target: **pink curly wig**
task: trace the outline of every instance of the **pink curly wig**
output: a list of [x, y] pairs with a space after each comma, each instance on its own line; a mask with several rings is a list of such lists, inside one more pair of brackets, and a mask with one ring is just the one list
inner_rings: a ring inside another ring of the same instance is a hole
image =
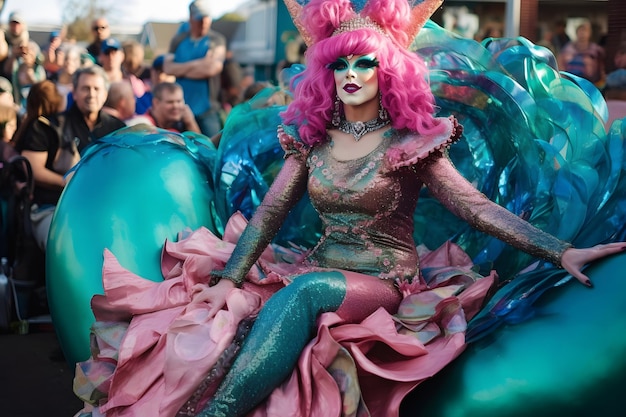
[[306, 68], [301, 75], [292, 81], [295, 85], [295, 99], [281, 115], [284, 123], [297, 125], [301, 140], [310, 145], [326, 140], [326, 130], [332, 115], [336, 92], [333, 72], [328, 65], [343, 56], [374, 53], [379, 62], [378, 79], [384, 108], [388, 111], [394, 128], [398, 130], [406, 129], [422, 134], [441, 133], [445, 127], [434, 117], [435, 108], [434, 99], [427, 78], [427, 68], [421, 59], [401, 46], [407, 44], [407, 29], [410, 22], [410, 7], [407, 0], [370, 0], [359, 15], [368, 17], [386, 30], [387, 35], [383, 35], [372, 29], [364, 28], [331, 36], [334, 30], [343, 22], [357, 16], [349, 0], [313, 0], [303, 8], [303, 23], [313, 39], [313, 43], [306, 51]]

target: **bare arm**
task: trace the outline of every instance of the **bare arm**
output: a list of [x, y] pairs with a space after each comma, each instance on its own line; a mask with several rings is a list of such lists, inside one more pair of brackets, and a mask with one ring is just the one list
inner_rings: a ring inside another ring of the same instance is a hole
[[205, 79], [219, 74], [223, 70], [224, 62], [226, 55], [226, 47], [222, 45], [210, 49], [204, 57], [185, 62], [174, 62], [172, 54], [167, 55], [165, 59], [163, 68], [166, 73], [179, 77], [194, 79]]
[[40, 186], [51, 189], [63, 189], [66, 182], [63, 176], [45, 167], [48, 156], [48, 152], [44, 151], [35, 151], [25, 150], [21, 153], [29, 162], [32, 168], [35, 183]]
[[62, 53], [59, 49], [62, 40], [58, 37], [52, 40], [48, 46], [48, 47], [43, 50], [44, 60], [44, 66], [48, 71], [52, 72], [56, 72], [60, 67], [58, 63], [57, 53]]
[[0, 61], [2, 61], [8, 57], [9, 53], [9, 46], [7, 40], [6, 42], [5, 32], [1, 30], [0, 31]]

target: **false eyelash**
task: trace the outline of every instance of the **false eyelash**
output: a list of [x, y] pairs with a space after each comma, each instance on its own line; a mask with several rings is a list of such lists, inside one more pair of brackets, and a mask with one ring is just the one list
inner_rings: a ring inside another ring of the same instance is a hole
[[363, 68], [371, 68], [378, 67], [379, 65], [379, 61], [375, 58], [373, 59], [361, 59], [357, 61], [358, 66], [359, 66]]
[[340, 69], [347, 68], [346, 63], [340, 60], [338, 60], [334, 62], [329, 64], [326, 66], [329, 70], [333, 70], [334, 71]]

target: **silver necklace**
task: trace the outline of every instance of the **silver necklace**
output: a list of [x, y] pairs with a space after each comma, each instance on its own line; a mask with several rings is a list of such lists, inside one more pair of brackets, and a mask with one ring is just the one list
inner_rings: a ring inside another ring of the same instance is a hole
[[350, 122], [342, 118], [337, 128], [339, 130], [344, 133], [352, 135], [357, 142], [366, 134], [380, 129], [386, 126], [390, 123], [390, 119], [382, 119], [378, 117], [377, 118], [364, 122], [360, 121]]

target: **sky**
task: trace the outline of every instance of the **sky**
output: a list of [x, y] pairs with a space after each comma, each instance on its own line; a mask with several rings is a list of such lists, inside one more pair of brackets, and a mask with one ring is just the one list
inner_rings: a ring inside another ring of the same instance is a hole
[[[103, 1], [102, 4], [113, 4], [118, 13], [109, 18], [112, 24], [124, 24], [124, 23], [141, 25], [147, 21], [179, 22], [188, 19], [188, 5], [190, 0], [125, 0], [110, 2]], [[66, 3], [62, 0], [5, 0], [5, 6], [0, 17], [0, 23], [6, 24], [10, 13], [15, 10], [20, 10], [28, 24], [59, 24], [62, 20], [62, 5]], [[212, 0], [211, 5], [214, 17], [218, 18], [225, 13], [235, 9], [248, 0]]]

